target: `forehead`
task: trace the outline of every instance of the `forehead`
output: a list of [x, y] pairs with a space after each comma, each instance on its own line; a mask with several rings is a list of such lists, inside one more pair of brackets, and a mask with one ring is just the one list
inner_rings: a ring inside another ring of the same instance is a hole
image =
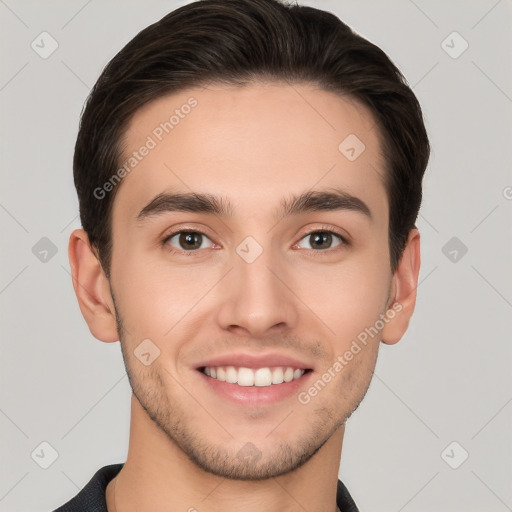
[[151, 198], [164, 191], [198, 192], [230, 197], [241, 217], [256, 212], [272, 211], [285, 193], [301, 193], [307, 190], [333, 187], [342, 188], [352, 195], [363, 197], [384, 215], [387, 205], [384, 183], [384, 161], [381, 153], [379, 132], [373, 116], [367, 108], [348, 96], [341, 96], [310, 84], [256, 83], [242, 87], [211, 85], [205, 88], [192, 88], [156, 99], [137, 111], [129, 123], [123, 139], [124, 150], [120, 163], [126, 170], [114, 206], [114, 216], [118, 210], [125, 217], [134, 217]]

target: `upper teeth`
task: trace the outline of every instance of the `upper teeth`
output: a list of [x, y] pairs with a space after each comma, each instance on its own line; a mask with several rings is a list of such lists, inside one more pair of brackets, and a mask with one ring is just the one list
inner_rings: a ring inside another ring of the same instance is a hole
[[291, 367], [277, 367], [271, 368], [267, 367], [256, 369], [241, 367], [238, 368], [231, 366], [225, 367], [205, 367], [203, 371], [206, 375], [221, 381], [225, 381], [229, 383], [236, 383], [241, 386], [269, 386], [273, 384], [280, 384], [284, 382], [289, 382], [299, 378], [304, 374], [305, 370], [299, 369], [295, 369]]

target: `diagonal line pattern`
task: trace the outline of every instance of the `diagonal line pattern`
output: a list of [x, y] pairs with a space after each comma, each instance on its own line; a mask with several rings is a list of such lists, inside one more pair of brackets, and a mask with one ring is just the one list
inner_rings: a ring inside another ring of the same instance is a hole
[[77, 490], [78, 490], [82, 489], [68, 476], [65, 472], [61, 470], [61, 473], [74, 485]]
[[417, 290], [421, 284], [431, 275], [433, 274], [436, 269], [437, 269], [439, 265], [436, 265], [423, 279], [419, 282], [416, 288]]
[[285, 491], [287, 495], [294, 500], [301, 508], [303, 510], [307, 512], [307, 510], [302, 504], [298, 502], [294, 496], [280, 483], [276, 477], [273, 478], [273, 479], [276, 484], [281, 487], [281, 489]]
[[220, 483], [213, 488], [201, 501], [203, 502], [204, 501], [214, 492], [216, 491], [225, 480], [226, 479], [222, 479]]
[[89, 0], [70, 18], [61, 28], [61, 30], [65, 28], [70, 22], [78, 16], [82, 10], [93, 0]]
[[488, 484], [486, 484], [473, 470], [471, 471], [480, 482], [497, 498], [509, 511], [512, 511], [512, 508], [502, 499], [500, 497], [495, 491], [490, 488]]
[[473, 229], [469, 232], [472, 233], [488, 218], [499, 206], [499, 204], [498, 204], [473, 228]]
[[[88, 289], [83, 285], [82, 285], [78, 279], [75, 280], [72, 275], [70, 271], [65, 266], [61, 264], [61, 268], [70, 276], [73, 283], [76, 282], [80, 288], [82, 288], [88, 296], [92, 298], [92, 296]], [[129, 329], [125, 326], [123, 326], [123, 329], [125, 333], [129, 335], [131, 334]]]
[[29, 27], [17, 13], [13, 11], [13, 9], [6, 4], [4, 0], [0, 0], [0, 4], [1, 2], [19, 21], [28, 29]]
[[294, 412], [294, 409], [292, 409], [275, 427], [264, 437], [266, 438], [272, 433]]
[[413, 495], [398, 511], [399, 512], [401, 512], [415, 497], [419, 495], [422, 490], [424, 489], [438, 476], [439, 472], [437, 472], [434, 476], [430, 478], [430, 480]]
[[333, 130], [337, 130], [336, 129], [319, 111], [301, 94], [293, 85], [293, 84], [288, 81], [287, 80], [287, 84], [302, 98], [304, 102], [310, 106]]
[[401, 398], [385, 383], [383, 379], [381, 379], [374, 371], [374, 375], [399, 401], [422, 423], [436, 438], [440, 438], [439, 437], [436, 433], [418, 414]]
[[78, 213], [74, 218], [63, 227], [60, 231], [60, 233], [61, 233], [67, 229], [79, 216]]
[[1, 408], [0, 411], [15, 427], [28, 439], [29, 439], [29, 436], [13, 421]]
[[8, 491], [0, 498], [0, 502], [7, 497], [8, 494], [24, 479], [29, 473], [30, 472], [26, 472]]
[[310, 311], [328, 328], [330, 332], [334, 335], [336, 334], [315, 312], [296, 295], [293, 291], [283, 280], [279, 278], [275, 272], [267, 266], [269, 270], [295, 297]]
[[501, 3], [501, 0], [498, 0], [480, 19], [470, 28], [473, 29], [484, 20], [491, 11], [493, 11], [496, 6]]
[[512, 398], [510, 398], [490, 419], [475, 433], [471, 439], [472, 440], [484, 430], [501, 412], [512, 400]]
[[472, 264], [471, 266], [476, 273], [496, 292], [508, 305], [512, 307], [512, 303], [503, 295], [499, 292], [497, 288], [490, 283], [476, 268]]
[[197, 400], [172, 374], [167, 368], [163, 367], [164, 370], [174, 379], [176, 383], [180, 385], [185, 392], [209, 415], [226, 433], [232, 437], [235, 437], [212, 415], [206, 408], [206, 407]]
[[432, 18], [425, 13], [413, 0], [409, 0], [426, 18], [437, 28], [439, 29], [439, 27]]
[[[193, 190], [184, 182], [182, 178], [177, 175], [165, 162], [164, 165], [185, 187], [190, 191], [193, 192]], [[227, 228], [231, 233], [232, 231], [228, 225], [224, 222], [222, 218], [216, 214], [214, 214], [214, 215], [219, 222], [223, 224], [223, 226]]]
[[61, 441], [62, 440], [67, 437], [72, 430], [97, 406], [127, 375], [124, 372], [123, 375], [108, 389], [84, 415], [61, 437]]
[[0, 92], [11, 82], [22, 72], [29, 63], [28, 60], [9, 80], [0, 88]]
[[440, 61], [438, 61], [413, 85], [410, 87], [413, 89], [417, 87], [423, 80], [426, 76], [430, 74], [433, 69], [438, 66], [439, 62]]
[[[331, 172], [337, 164], [335, 163], [334, 163], [325, 174], [320, 177], [308, 190], [307, 192], [311, 192], [316, 185], [325, 178], [325, 176]], [[276, 225], [280, 223], [283, 219], [279, 219], [267, 232], [268, 233], [273, 229], [274, 229]]]
[[6, 207], [1, 204], [0, 203], [0, 207], [17, 223], [26, 233], [30, 233], [29, 232], [21, 223]]
[[472, 64], [492, 83], [510, 102], [512, 102], [512, 98], [509, 97], [501, 87], [499, 87], [493, 79], [488, 75], [472, 60]]
[[72, 70], [68, 64], [67, 64], [62, 60], [61, 59], [61, 63], [77, 78], [89, 91], [91, 88], [76, 72]]
[[210, 292], [233, 268], [232, 266], [217, 282], [213, 284], [210, 288], [199, 300], [188, 309], [182, 316], [164, 335], [165, 336], [180, 322], [181, 322], [186, 315], [194, 308], [199, 304], [199, 302], [205, 298]]
[[0, 289], [0, 294], [2, 294], [17, 278], [27, 269], [29, 265], [26, 265], [8, 284], [4, 286], [4, 287], [1, 291]]
[[430, 222], [420, 213], [419, 216], [435, 231], [438, 235], [439, 233], [439, 232], [434, 225]]

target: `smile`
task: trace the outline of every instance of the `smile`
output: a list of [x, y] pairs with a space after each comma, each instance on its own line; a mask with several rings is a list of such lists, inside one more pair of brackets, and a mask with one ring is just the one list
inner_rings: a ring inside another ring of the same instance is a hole
[[266, 387], [290, 382], [301, 378], [307, 370], [296, 368], [283, 366], [275, 367], [249, 368], [245, 367], [223, 366], [212, 367], [207, 366], [200, 369], [204, 374], [219, 381], [234, 384], [245, 387]]

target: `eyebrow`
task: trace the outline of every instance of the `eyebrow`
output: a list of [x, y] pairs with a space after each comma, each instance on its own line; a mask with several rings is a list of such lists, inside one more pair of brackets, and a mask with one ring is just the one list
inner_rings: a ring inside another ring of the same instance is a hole
[[[187, 212], [208, 214], [229, 218], [234, 216], [235, 207], [228, 198], [205, 193], [188, 192], [184, 193], [173, 193], [163, 192], [154, 197], [138, 214], [136, 220], [140, 223], [152, 217], [171, 212]], [[273, 213], [275, 218], [280, 220], [288, 216], [309, 212], [349, 210], [360, 213], [371, 221], [373, 219], [371, 211], [367, 204], [360, 199], [338, 188], [333, 188], [328, 190], [307, 191], [299, 195], [293, 195], [282, 200], [278, 208]]]

